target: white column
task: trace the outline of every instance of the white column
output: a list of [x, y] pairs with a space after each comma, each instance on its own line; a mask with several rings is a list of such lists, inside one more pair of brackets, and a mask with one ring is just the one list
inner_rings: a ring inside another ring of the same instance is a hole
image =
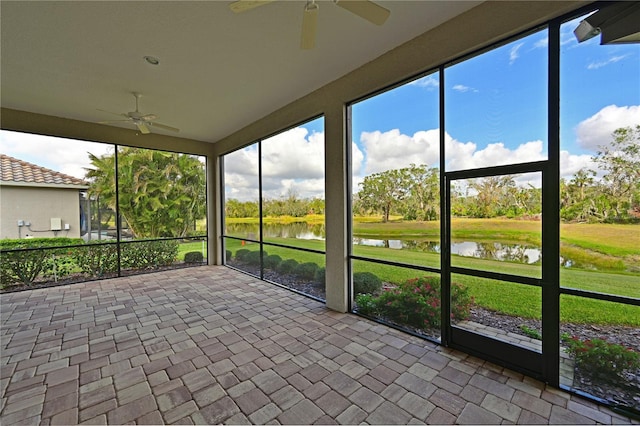
[[346, 138], [346, 107], [342, 104], [333, 104], [325, 110], [325, 213], [326, 245], [326, 304], [328, 308], [345, 313], [348, 309], [348, 261], [347, 214], [348, 210], [346, 185], [348, 168], [347, 163]]

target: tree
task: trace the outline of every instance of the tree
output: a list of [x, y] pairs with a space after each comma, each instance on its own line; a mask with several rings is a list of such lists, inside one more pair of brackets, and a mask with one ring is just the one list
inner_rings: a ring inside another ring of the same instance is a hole
[[408, 174], [406, 169], [395, 169], [373, 174], [365, 177], [362, 183], [360, 183], [361, 188], [358, 194], [359, 203], [362, 209], [372, 211], [382, 211], [382, 222], [388, 222], [392, 209], [396, 207], [407, 196], [409, 191], [407, 187]]
[[594, 181], [595, 171], [582, 168], [577, 172], [568, 183], [563, 179], [561, 183], [560, 191], [561, 195], [561, 218], [565, 220], [576, 221], [588, 221], [594, 214]]
[[[196, 221], [206, 216], [206, 177], [204, 164], [193, 156], [139, 148], [123, 147], [118, 150], [118, 203], [120, 216], [128, 225], [134, 236], [140, 238], [169, 237], [183, 237], [196, 228]], [[98, 197], [115, 211], [116, 207], [115, 167], [116, 159], [114, 154], [108, 154], [98, 157], [89, 152], [89, 157], [93, 168], [87, 168], [86, 177], [90, 182], [89, 195]]]
[[619, 128], [612, 133], [613, 139], [609, 146], [603, 146], [592, 159], [604, 173], [602, 180], [599, 186], [599, 192], [607, 198], [600, 203], [609, 204], [609, 211], [605, 213], [606, 218], [612, 214], [613, 220], [618, 221], [628, 220], [636, 210], [640, 212], [640, 124], [634, 127]]
[[421, 220], [426, 221], [433, 220], [437, 220], [439, 216], [440, 193], [439, 184], [439, 172], [437, 168], [429, 168], [424, 165], [417, 166], [412, 164], [406, 171], [408, 195], [406, 199], [401, 205], [401, 210], [405, 219], [412, 220]]
[[236, 199], [227, 199], [225, 202], [225, 217], [230, 218], [248, 218], [250, 217], [255, 218], [259, 218], [259, 209], [258, 202], [247, 201], [243, 202]]
[[474, 180], [470, 184], [470, 188], [476, 191], [474, 211], [471, 216], [485, 218], [494, 217], [506, 214], [509, 206], [512, 202], [509, 195], [512, 190], [516, 186], [513, 175], [504, 175], [502, 176], [492, 176]]

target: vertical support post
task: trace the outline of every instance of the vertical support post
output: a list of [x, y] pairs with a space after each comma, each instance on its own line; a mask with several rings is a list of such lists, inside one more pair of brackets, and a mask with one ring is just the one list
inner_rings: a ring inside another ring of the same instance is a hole
[[450, 260], [451, 256], [450, 247], [450, 193], [449, 182], [446, 178], [445, 168], [446, 164], [445, 159], [446, 152], [445, 143], [446, 136], [445, 127], [445, 69], [443, 65], [439, 69], [439, 135], [440, 139], [439, 144], [439, 165], [440, 205], [440, 234], [441, 298], [441, 340], [443, 345], [447, 346], [451, 339], [451, 333], [450, 312], [451, 308], [450, 289]]
[[207, 156], [207, 233], [208, 237], [207, 246], [207, 263], [210, 265], [219, 265], [223, 263], [224, 247], [222, 240], [222, 225], [224, 218], [223, 212], [221, 211], [222, 201], [224, 194], [223, 187], [224, 183], [222, 178], [223, 174], [223, 165], [220, 157], [212, 153]]
[[548, 166], [543, 172], [542, 190], [543, 212], [542, 245], [542, 332], [543, 374], [545, 381], [555, 386], [559, 386], [560, 328], [560, 269], [559, 265], [560, 249], [560, 185], [560, 69], [560, 21], [551, 22], [549, 27], [548, 78]]
[[263, 173], [262, 164], [263, 157], [262, 156], [262, 145], [263, 141], [259, 139], [258, 144], [258, 199], [259, 221], [259, 243], [260, 265], [260, 279], [264, 279], [264, 267], [263, 256], [264, 251], [263, 236], [264, 238], [263, 231], [264, 226], [263, 217], [263, 181], [262, 177]]
[[121, 243], [121, 230], [122, 222], [120, 213], [119, 202], [119, 146], [116, 144], [114, 147], [114, 163], [115, 171], [114, 169], [116, 203], [115, 201], [116, 210], [115, 212], [116, 222], [116, 233], [117, 255], [118, 273], [118, 277], [122, 276], [121, 271]]
[[346, 108], [344, 104], [336, 103], [325, 109], [325, 218], [326, 240], [326, 304], [328, 308], [341, 312], [346, 312], [349, 308], [348, 275], [348, 208], [347, 197], [349, 193], [346, 182], [349, 182], [348, 176], [348, 158], [347, 151]]

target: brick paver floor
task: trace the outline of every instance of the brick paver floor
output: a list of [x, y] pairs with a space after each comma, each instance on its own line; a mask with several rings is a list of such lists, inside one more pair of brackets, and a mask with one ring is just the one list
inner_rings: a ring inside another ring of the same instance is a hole
[[30, 424], [315, 424], [415, 424], [548, 423], [557, 424], [630, 423], [630, 420], [590, 402], [492, 364], [352, 315], [329, 311], [323, 304], [222, 266], [206, 266], [1, 295], [1, 313], [0, 420], [3, 425]]

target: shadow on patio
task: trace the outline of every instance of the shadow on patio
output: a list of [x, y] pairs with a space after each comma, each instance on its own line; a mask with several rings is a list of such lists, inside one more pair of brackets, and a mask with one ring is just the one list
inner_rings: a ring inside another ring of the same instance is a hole
[[190, 424], [242, 423], [323, 424], [491, 423], [629, 423], [629, 420], [593, 403], [549, 387], [544, 384], [476, 358], [431, 343], [350, 314], [341, 314], [325, 309], [325, 305], [222, 266], [204, 266], [2, 295], [1, 423], [6, 424], [160, 424], [167, 423]]

